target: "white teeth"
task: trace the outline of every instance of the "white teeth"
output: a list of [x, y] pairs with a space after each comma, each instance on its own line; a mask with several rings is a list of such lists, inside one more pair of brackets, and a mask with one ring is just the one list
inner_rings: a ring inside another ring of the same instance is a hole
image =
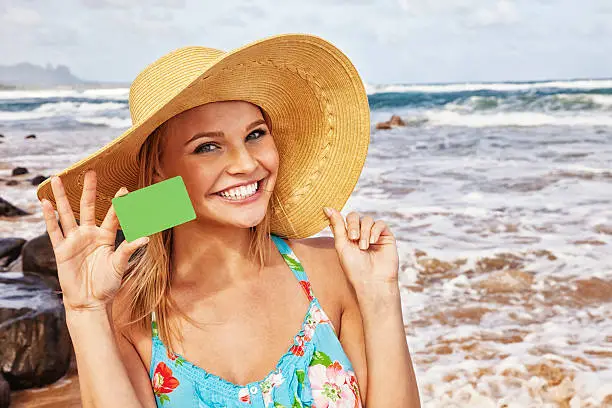
[[247, 198], [255, 193], [257, 189], [258, 181], [247, 186], [242, 186], [228, 190], [220, 192], [220, 195], [226, 198], [237, 200]]

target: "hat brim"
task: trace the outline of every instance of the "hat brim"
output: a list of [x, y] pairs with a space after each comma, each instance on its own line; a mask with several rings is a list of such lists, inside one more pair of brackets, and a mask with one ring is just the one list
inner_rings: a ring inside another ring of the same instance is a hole
[[[78, 220], [84, 173], [91, 168], [97, 173], [96, 225], [101, 224], [118, 189], [125, 185], [131, 192], [138, 188], [137, 176], [139, 169], [137, 154], [143, 142], [157, 127], [172, 117], [188, 109], [215, 101], [244, 100], [259, 106], [265, 111], [271, 122], [271, 132], [279, 152], [280, 162], [275, 191], [282, 205], [273, 202], [271, 232], [289, 238], [302, 238], [316, 234], [329, 224], [322, 210], [324, 206], [341, 209], [354, 189], [364, 165], [370, 138], [370, 121], [367, 95], [362, 81], [350, 60], [336, 47], [317, 36], [301, 34], [285, 34], [262, 39], [223, 54], [194, 80], [182, 88], [171, 100], [94, 153], [58, 173], [65, 187], [66, 195]], [[46, 198], [56, 206], [49, 178], [37, 188], [38, 199]]]

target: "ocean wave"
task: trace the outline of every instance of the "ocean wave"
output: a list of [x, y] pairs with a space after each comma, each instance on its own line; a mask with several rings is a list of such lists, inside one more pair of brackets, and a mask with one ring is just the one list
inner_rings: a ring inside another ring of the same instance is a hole
[[367, 94], [388, 93], [456, 93], [482, 91], [513, 92], [546, 89], [568, 89], [583, 90], [606, 89], [612, 89], [612, 79], [595, 79], [591, 80], [559, 81], [523, 82], [478, 83], [431, 84], [411, 84], [366, 85]]
[[103, 113], [116, 115], [122, 111], [126, 110], [125, 104], [116, 102], [89, 103], [69, 102], [59, 102], [55, 103], [45, 103], [32, 110], [12, 111], [0, 111], [0, 122], [28, 121], [49, 118], [68, 117], [75, 118], [78, 120], [93, 114]]
[[483, 127], [514, 127], [561, 126], [612, 126], [612, 116], [608, 115], [585, 115], [563, 116], [534, 112], [511, 112], [481, 113], [463, 114], [458, 112], [439, 110], [434, 111], [427, 111], [411, 118], [413, 123], [425, 123], [430, 126], [452, 126], [478, 128]]
[[102, 89], [86, 89], [82, 90], [62, 89], [23, 90], [8, 90], [0, 91], [0, 100], [5, 100], [38, 99], [36, 100], [45, 99], [70, 98], [95, 99], [101, 99], [123, 101], [127, 102], [129, 94], [129, 88], [104, 88]]

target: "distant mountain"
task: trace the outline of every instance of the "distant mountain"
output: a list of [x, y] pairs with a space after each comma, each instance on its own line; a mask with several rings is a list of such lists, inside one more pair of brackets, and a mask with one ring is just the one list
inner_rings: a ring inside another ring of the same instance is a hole
[[19, 64], [6, 66], [0, 65], [0, 89], [4, 88], [25, 87], [43, 88], [56, 87], [62, 87], [66, 86], [71, 87], [109, 86], [126, 85], [117, 83], [103, 83], [96, 81], [86, 81], [79, 78], [72, 74], [67, 66], [61, 65], [54, 67], [49, 64], [45, 67], [28, 63], [21, 63]]

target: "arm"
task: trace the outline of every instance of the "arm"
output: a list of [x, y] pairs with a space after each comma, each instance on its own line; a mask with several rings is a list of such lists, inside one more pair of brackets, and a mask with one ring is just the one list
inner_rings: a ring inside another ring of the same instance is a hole
[[85, 408], [116, 406], [127, 407], [141, 407], [154, 408], [156, 405], [146, 370], [133, 346], [121, 334], [115, 339], [107, 310], [74, 311], [67, 309], [66, 315], [68, 327], [74, 346], [81, 388], [81, 397]]
[[419, 394], [414, 371], [407, 344], [404, 328], [398, 286], [376, 288], [371, 287], [359, 289], [359, 307], [362, 317], [366, 357], [368, 362], [367, 399], [367, 406], [375, 407], [384, 406], [420, 407]]
[[[366, 217], [361, 222], [357, 213], [348, 214], [346, 226], [339, 212], [333, 209], [328, 215], [334, 236], [335, 245], [340, 265], [352, 286], [352, 295], [346, 303], [345, 310], [342, 315], [342, 328], [341, 339], [349, 354], [358, 355], [364, 351], [367, 363], [366, 392], [363, 392], [363, 378], [360, 383], [364, 403], [371, 408], [394, 406], [417, 408], [421, 406], [416, 379], [405, 335], [397, 275], [398, 271], [397, 250], [394, 237], [383, 222]], [[365, 368], [357, 367], [366, 363], [358, 357], [354, 363], [356, 371], [365, 372]], [[357, 237], [348, 237], [347, 229], [357, 231]], [[365, 240], [366, 245], [359, 246], [360, 238]]]

